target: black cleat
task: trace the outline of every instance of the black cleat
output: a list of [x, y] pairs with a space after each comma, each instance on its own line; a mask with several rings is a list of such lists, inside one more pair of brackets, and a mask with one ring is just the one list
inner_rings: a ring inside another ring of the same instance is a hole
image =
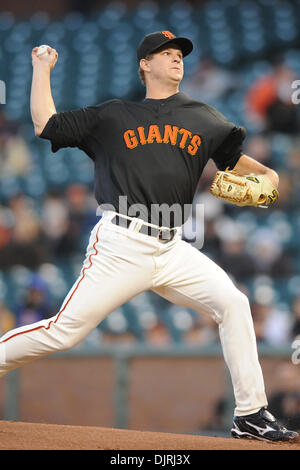
[[241, 416], [234, 416], [233, 421], [233, 425], [231, 432], [232, 437], [237, 438], [244, 438], [275, 442], [278, 441], [291, 441], [299, 436], [297, 432], [289, 430], [279, 424], [271, 413], [263, 407], [257, 412], [253, 414]]

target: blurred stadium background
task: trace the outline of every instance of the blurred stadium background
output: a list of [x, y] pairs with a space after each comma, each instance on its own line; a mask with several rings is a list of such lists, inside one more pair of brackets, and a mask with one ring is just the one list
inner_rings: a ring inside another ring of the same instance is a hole
[[[185, 61], [185, 76], [181, 89], [192, 97], [216, 107], [232, 122], [246, 127], [245, 153], [274, 168], [280, 175], [280, 199], [274, 208], [268, 210], [230, 207], [210, 196], [208, 189], [216, 167], [208, 164], [194, 200], [205, 206], [205, 233], [203, 251], [223, 267], [249, 297], [268, 390], [271, 394], [273, 410], [294, 428], [300, 428], [300, 368], [291, 361], [293, 341], [300, 337], [300, 171], [299, 106], [292, 103], [292, 83], [300, 77], [300, 1], [253, 0], [195, 1], [140, 1], [85, 1], [19, 2], [2, 0], [0, 14], [0, 79], [6, 83], [6, 104], [0, 105], [0, 325], [1, 332], [51, 316], [56, 312], [80, 270], [91, 229], [96, 222], [96, 204], [93, 197], [93, 170], [91, 161], [79, 150], [65, 149], [53, 156], [49, 143], [35, 137], [30, 117], [31, 51], [34, 46], [47, 43], [58, 50], [59, 59], [51, 78], [54, 99], [58, 112], [102, 102], [113, 97], [134, 100], [142, 99], [145, 91], [138, 78], [135, 52], [137, 44], [146, 33], [165, 29], [192, 38], [196, 49]], [[113, 313], [80, 345], [72, 352], [28, 366], [23, 371], [10, 374], [0, 390], [0, 411], [4, 419], [102, 425], [156, 430], [223, 433], [230, 421], [233, 409], [231, 385], [223, 364], [216, 325], [195, 312], [172, 305], [149, 292], [137, 297]]]

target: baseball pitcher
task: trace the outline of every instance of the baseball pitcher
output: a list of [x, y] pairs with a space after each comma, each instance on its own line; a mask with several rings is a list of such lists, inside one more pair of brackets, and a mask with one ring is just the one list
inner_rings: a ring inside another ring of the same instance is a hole
[[[145, 100], [138, 103], [115, 99], [94, 106], [57, 113], [51, 92], [50, 76], [58, 58], [58, 52], [50, 46], [39, 55], [37, 47], [32, 50], [33, 74], [31, 96], [31, 114], [36, 136], [50, 141], [53, 153], [64, 147], [78, 147], [94, 162], [95, 180], [95, 197], [102, 210], [102, 216], [91, 232], [85, 259], [77, 280], [66, 297], [59, 311], [52, 318], [8, 332], [0, 340], [0, 375], [45, 355], [70, 348], [82, 341], [106, 316], [136, 295], [150, 289], [172, 302], [211, 316], [218, 324], [223, 354], [231, 375], [236, 405], [233, 418], [232, 435], [237, 438], [251, 438], [272, 441], [291, 441], [299, 434], [282, 427], [268, 410], [263, 377], [259, 361], [249, 301], [222, 269], [200, 251], [181, 239], [182, 226], [188, 217], [182, 207], [192, 203], [199, 179], [209, 158], [215, 162], [217, 169], [211, 190], [214, 195], [239, 206], [249, 205], [267, 207], [278, 199], [278, 174], [242, 152], [242, 145], [246, 134], [245, 129], [230, 122], [213, 107], [193, 100], [178, 90], [184, 74], [183, 58], [192, 52], [193, 44], [188, 38], [176, 37], [168, 30], [146, 35], [137, 48], [139, 74], [146, 90]], [[171, 213], [159, 210], [162, 206], [176, 209]]]

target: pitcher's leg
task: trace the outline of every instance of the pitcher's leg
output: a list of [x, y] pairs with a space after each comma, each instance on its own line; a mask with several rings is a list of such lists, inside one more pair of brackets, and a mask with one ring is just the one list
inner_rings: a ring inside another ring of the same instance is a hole
[[[0, 340], [0, 376], [4, 375], [11, 370], [35, 359], [57, 351], [69, 349], [84, 339], [107, 315], [134, 296], [150, 287], [151, 283], [151, 270], [140, 251], [135, 252], [131, 243], [128, 248], [126, 236], [120, 235], [119, 239], [112, 240], [113, 235], [109, 233], [103, 228], [99, 228], [94, 234], [90, 242], [85, 262], [81, 274], [66, 298], [58, 314], [49, 319], [15, 329], [5, 334]], [[122, 250], [126, 250], [126, 257], [122, 258]]]
[[231, 375], [236, 403], [235, 415], [241, 415], [254, 413], [267, 404], [263, 377], [258, 357], [256, 340], [250, 308], [247, 297], [237, 289], [226, 273], [210, 259], [187, 243], [180, 241], [180, 245], [175, 252], [168, 254], [169, 259], [157, 280], [157, 286], [154, 291], [172, 302], [203, 313], [211, 315], [219, 325], [220, 338], [224, 356]]

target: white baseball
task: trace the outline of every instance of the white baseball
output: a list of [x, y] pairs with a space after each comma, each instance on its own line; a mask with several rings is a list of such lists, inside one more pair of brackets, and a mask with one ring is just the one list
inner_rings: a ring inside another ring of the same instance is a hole
[[36, 56], [39, 57], [45, 54], [48, 54], [48, 47], [51, 47], [47, 45], [40, 45], [36, 53]]

